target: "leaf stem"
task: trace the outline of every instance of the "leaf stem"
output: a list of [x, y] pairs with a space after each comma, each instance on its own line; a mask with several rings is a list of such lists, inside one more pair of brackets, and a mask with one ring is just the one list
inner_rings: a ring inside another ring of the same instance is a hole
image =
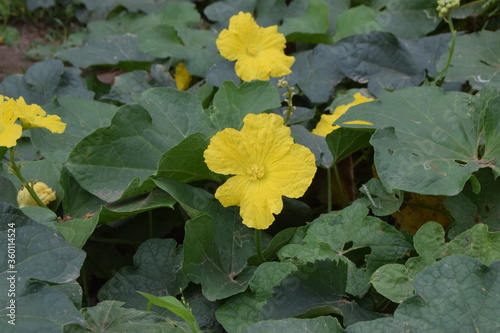
[[266, 260], [263, 254], [261, 247], [261, 230], [259, 229], [255, 229], [254, 240], [255, 245], [256, 253], [257, 256], [262, 263], [266, 262]]
[[49, 209], [48, 208], [41, 200], [38, 196], [33, 188], [32, 183], [27, 181], [23, 176], [21, 172], [20, 168], [15, 161], [15, 147], [11, 147], [10, 150], [10, 166], [16, 176], [21, 180], [22, 184], [28, 191], [32, 197], [39, 206], [45, 208]]
[[327, 168], [326, 170], [327, 174], [327, 212], [331, 212], [332, 210], [332, 199], [333, 201], [332, 194], [332, 185], [331, 168]]

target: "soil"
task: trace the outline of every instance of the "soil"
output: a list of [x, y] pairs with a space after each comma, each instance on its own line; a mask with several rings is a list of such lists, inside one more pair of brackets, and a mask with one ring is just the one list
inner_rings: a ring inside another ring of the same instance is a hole
[[14, 26], [19, 32], [20, 37], [17, 43], [12, 47], [5, 45], [0, 45], [0, 82], [5, 77], [11, 74], [20, 73], [24, 73], [24, 71], [37, 61], [33, 60], [25, 59], [24, 55], [27, 50], [29, 50], [30, 46], [37, 41], [43, 40], [43, 37], [46, 32], [45, 27], [28, 23], [25, 23]]

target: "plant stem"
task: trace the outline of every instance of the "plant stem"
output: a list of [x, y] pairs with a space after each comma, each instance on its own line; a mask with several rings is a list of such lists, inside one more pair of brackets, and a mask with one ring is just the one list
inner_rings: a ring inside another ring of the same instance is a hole
[[332, 169], [338, 193], [340, 197], [340, 200], [343, 206], [347, 204], [347, 199], [345, 195], [344, 188], [343, 188], [341, 179], [339, 174], [338, 169], [336, 164], [335, 164], [330, 168]]
[[331, 212], [332, 210], [332, 199], [333, 201], [332, 194], [332, 185], [331, 168], [327, 168], [326, 170], [327, 174], [327, 212]]
[[266, 262], [266, 260], [262, 252], [261, 245], [261, 230], [259, 229], [255, 229], [254, 240], [256, 250], [256, 254], [259, 259], [262, 263]]
[[32, 197], [35, 201], [40, 207], [47, 208], [47, 207], [40, 199], [33, 188], [32, 184], [25, 179], [22, 174], [20, 168], [15, 161], [15, 150], [13, 146], [11, 149], [10, 147], [10, 166], [14, 173], [21, 181], [23, 185], [28, 191]]
[[149, 239], [152, 239], [153, 237], [153, 219], [152, 210], [150, 210], [148, 211], [149, 227]]
[[444, 17], [445, 22], [448, 23], [451, 33], [451, 39], [450, 48], [446, 64], [444, 69], [441, 71], [436, 79], [436, 85], [439, 86], [443, 83], [447, 74], [447, 72], [451, 63], [452, 57], [454, 52], [456, 37], [456, 31], [454, 27], [453, 22], [451, 17]]

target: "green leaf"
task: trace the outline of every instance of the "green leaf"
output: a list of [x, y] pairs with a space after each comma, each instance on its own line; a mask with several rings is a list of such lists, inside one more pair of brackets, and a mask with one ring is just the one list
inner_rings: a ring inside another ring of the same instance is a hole
[[332, 96], [335, 86], [343, 80], [345, 76], [339, 67], [333, 53], [333, 46], [321, 44], [315, 47], [311, 50], [304, 51], [294, 54], [295, 61], [291, 69], [292, 73], [288, 76], [287, 80], [291, 86], [298, 85], [302, 91], [312, 103], [325, 103]]
[[[169, 322], [162, 317], [152, 312], [126, 308], [122, 308], [124, 303], [116, 301], [103, 301], [92, 307], [86, 308], [82, 310], [85, 319], [90, 330], [98, 332], [121, 332], [140, 333], [146, 330], [151, 332], [166, 333], [184, 333], [184, 330]], [[66, 333], [76, 333], [89, 332], [86, 329], [72, 327]]]
[[377, 13], [372, 9], [363, 5], [360, 5], [343, 12], [338, 18], [336, 24], [336, 33], [333, 39], [336, 42], [341, 39], [349, 36], [362, 33], [367, 34], [372, 31], [380, 31], [384, 29], [381, 24], [375, 20]]
[[347, 283], [346, 278], [348, 268], [346, 263], [342, 261], [335, 262], [330, 260], [321, 260], [304, 265], [298, 266], [298, 270], [291, 273], [289, 276], [282, 280], [280, 286], [273, 288], [274, 295], [269, 298], [263, 308], [261, 314], [261, 319], [283, 319], [300, 315], [314, 308], [321, 306], [328, 306], [330, 313], [339, 313], [338, 307], [344, 296], [346, 296], [346, 287]]
[[477, 259], [461, 256], [450, 256], [432, 265], [415, 277], [415, 285], [416, 295], [405, 300], [395, 311], [394, 317], [356, 323], [348, 328], [349, 333], [381, 331], [388, 332], [391, 327], [393, 332], [398, 332], [402, 330], [414, 332], [428, 332], [432, 331], [449, 332], [467, 331], [474, 332], [494, 332], [500, 329], [500, 325], [497, 319], [500, 314], [500, 310], [497, 305], [500, 292], [500, 261], [494, 261], [488, 267]]
[[177, 247], [176, 241], [172, 239], [151, 239], [141, 244], [134, 256], [134, 267], [125, 267], [121, 269], [101, 287], [98, 294], [99, 300], [117, 300], [125, 302], [127, 307], [139, 309], [145, 309], [148, 302], [146, 298], [136, 293], [136, 291], [140, 291], [160, 296], [169, 295], [177, 295], [181, 289], [185, 288], [188, 282], [181, 268], [183, 257], [183, 252], [181, 248]]
[[296, 143], [300, 144], [310, 149], [315, 156], [316, 164], [318, 166], [322, 166], [328, 168], [333, 165], [333, 157], [328, 147], [324, 137], [313, 134], [302, 125], [293, 125], [289, 127], [291, 127], [292, 135]]
[[360, 83], [368, 83], [368, 88], [373, 94], [377, 95], [386, 90], [390, 90], [401, 89], [405, 87], [418, 85], [425, 79], [425, 68], [413, 56], [411, 52], [405, 45], [405, 41], [397, 39], [395, 36], [383, 32], [375, 31], [368, 34], [358, 34], [344, 38], [335, 43], [333, 47], [333, 54], [341, 71], [348, 77]]
[[[381, 95], [379, 100], [355, 106], [340, 118], [339, 122], [362, 120], [372, 123], [377, 130], [373, 135], [370, 142], [375, 148], [375, 165], [381, 181], [389, 190], [398, 189], [422, 194], [441, 195], [454, 195], [460, 192], [471, 173], [486, 165], [478, 159], [479, 128], [476, 122], [483, 110], [469, 107], [470, 95], [457, 92], [446, 92], [436, 87], [416, 87], [399, 90]], [[344, 125], [348, 127], [366, 127], [366, 125]]]
[[186, 222], [185, 230], [183, 270], [191, 281], [202, 284], [203, 295], [210, 300], [215, 300], [225, 298], [245, 290], [252, 273], [252, 269], [246, 269], [247, 259], [255, 252], [252, 232], [241, 223], [241, 219], [236, 208], [232, 207], [226, 208], [222, 207], [216, 199], [206, 191], [168, 179], [155, 179], [155, 185], [169, 193], [185, 209], [192, 219]]
[[[119, 75], [114, 78], [114, 83], [109, 93], [101, 97], [101, 99], [109, 99], [118, 101], [124, 103], [133, 103], [133, 96], [134, 96], [146, 90], [155, 86], [154, 82], [150, 82], [148, 79], [148, 72], [141, 70], [134, 70], [136, 71], [129, 72]], [[175, 87], [175, 83], [172, 77], [170, 87]]]
[[[1, 288], [4, 295], [0, 304], [2, 311], [0, 311], [0, 330], [3, 332], [22, 333], [35, 331], [51, 333], [62, 332], [64, 326], [70, 324], [81, 325], [85, 325], [85, 321], [70, 299], [56, 287], [50, 286], [41, 282], [32, 282], [27, 285], [25, 290], [22, 292], [18, 289], [15, 290], [16, 297], [12, 298], [8, 298], [7, 288]], [[8, 300], [15, 300], [14, 307], [14, 316], [9, 316], [10, 310], [7, 306], [11, 306]], [[7, 278], [2, 276], [2, 281]]]
[[234, 128], [239, 130], [243, 125], [243, 119], [247, 114], [252, 113], [258, 114], [264, 111], [273, 109], [280, 106], [279, 95], [275, 87], [270, 82], [264, 81], [243, 82], [239, 88], [232, 81], [224, 82], [214, 97], [213, 102], [213, 107], [208, 111], [210, 120], [215, 131], [220, 131], [226, 128]]
[[434, 31], [441, 21], [436, 10], [436, 2], [432, 0], [403, 0], [394, 2], [388, 0], [384, 10], [378, 13], [376, 19], [382, 26], [384, 31], [390, 32], [401, 38], [410, 39], [415, 39], [426, 36], [430, 32]]
[[167, 309], [186, 321], [192, 332], [198, 332], [199, 328], [195, 318], [186, 306], [182, 303], [176, 298], [172, 296], [168, 296], [158, 297], [142, 292], [137, 292], [147, 298], [149, 302], [148, 304], [153, 304], [157, 306], [162, 307]]
[[18, 190], [14, 185], [8, 178], [1, 176], [0, 177], [0, 187], [2, 190], [0, 193], [0, 202], [2, 202], [8, 204], [12, 206], [17, 206], [17, 196]]
[[332, 155], [333, 159], [333, 164], [338, 163], [353, 153], [364, 148], [369, 147], [369, 140], [372, 134], [372, 131], [360, 130], [354, 130], [347, 128], [343, 128], [341, 127], [328, 134], [326, 137], [326, 142]]
[[[140, 105], [133, 104], [121, 107], [113, 118], [111, 126], [97, 130], [82, 140], [70, 154], [66, 167], [85, 190], [105, 201], [111, 202], [127, 196], [132, 196], [151, 189], [154, 185], [144, 182], [157, 171], [158, 162], [165, 151], [173, 147], [190, 135], [197, 132], [205, 133], [209, 132], [206, 115], [202, 112], [200, 103], [197, 98], [193, 95], [170, 88], [153, 88], [142, 93], [139, 101]], [[132, 153], [135, 158], [130, 158]]]
[[497, 91], [492, 89], [491, 86], [483, 90], [486, 96], [485, 99], [488, 98], [487, 94], [493, 92], [495, 97], [489, 100], [484, 114], [484, 133], [485, 131], [484, 154], [483, 159], [485, 160], [489, 167], [491, 167], [496, 180], [500, 174], [500, 103], [500, 97]]
[[138, 46], [137, 35], [129, 34], [93, 37], [82, 47], [69, 49], [61, 52], [57, 56], [62, 59], [68, 61], [77, 67], [86, 68], [97, 65], [117, 65], [121, 62], [139, 63], [152, 62], [153, 58], [143, 52], [139, 51]]
[[362, 185], [359, 191], [366, 196], [358, 200], [367, 206], [370, 207], [373, 213], [378, 216], [385, 216], [390, 215], [398, 210], [403, 202], [404, 198], [403, 192], [397, 190], [389, 192], [377, 178], [372, 178], [367, 183]]
[[279, 30], [279, 32], [285, 35], [288, 41], [329, 44], [333, 43], [331, 36], [326, 33], [330, 24], [328, 6], [323, 1], [315, 0], [311, 0], [308, 4], [307, 9], [304, 15], [297, 17], [290, 18], [286, 16]]
[[63, 61], [52, 59], [36, 63], [29, 68], [23, 76], [18, 74], [7, 76], [0, 84], [0, 94], [6, 96], [13, 98], [18, 98], [22, 96], [28, 104], [37, 104], [41, 106], [50, 102], [53, 97], [71, 97], [87, 99], [93, 99], [94, 93], [88, 90], [84, 81], [80, 76], [81, 71], [73, 67], [65, 67]]
[[58, 134], [54, 134], [45, 129], [37, 128], [30, 130], [33, 144], [37, 147], [45, 158], [62, 163], [66, 161], [70, 153], [74, 148], [78, 142], [98, 128], [109, 126], [111, 122], [111, 119], [117, 110], [116, 106], [91, 100], [85, 100], [73, 98], [59, 98], [43, 108], [49, 115], [58, 115], [61, 119], [67, 125], [64, 133]]
[[260, 313], [265, 301], [257, 301], [256, 296], [248, 292], [244, 292], [229, 298], [225, 303], [216, 310], [216, 318], [223, 326], [225, 330], [229, 332], [240, 333], [244, 332], [248, 327], [257, 322], [260, 321]]
[[89, 218], [84, 218], [72, 219], [67, 221], [63, 221], [56, 224], [56, 228], [72, 246], [76, 247], [81, 249], [85, 244], [87, 240], [92, 234], [98, 222], [98, 217], [99, 216], [95, 215]]
[[291, 263], [287, 262], [265, 262], [258, 266], [254, 273], [254, 275], [250, 281], [250, 288], [255, 295], [255, 299], [260, 301], [271, 297], [275, 293], [274, 288], [280, 285], [282, 281], [292, 273], [298, 271], [297, 267]]
[[414, 238], [414, 247], [420, 256], [408, 259], [405, 265], [397, 264], [386, 265], [379, 268], [372, 276], [371, 282], [377, 291], [394, 302], [400, 303], [414, 294], [414, 289], [413, 282], [417, 274], [431, 265], [436, 261], [448, 256], [459, 255], [464, 255], [482, 260], [484, 263], [489, 264], [493, 261], [500, 259], [500, 232], [488, 232], [487, 226], [483, 224], [478, 224], [461, 234], [455, 237], [452, 241], [445, 243], [445, 233], [441, 225], [435, 222], [428, 222], [421, 227], [417, 232]]
[[209, 142], [205, 135], [199, 133], [195, 133], [183, 140], [176, 146], [164, 153], [158, 163], [158, 170], [155, 177], [162, 178], [168, 178], [187, 183], [195, 180], [208, 179], [222, 182], [225, 178], [220, 175], [216, 174], [209, 170], [204, 160], [203, 154], [207, 147]]
[[481, 185], [481, 191], [476, 194], [471, 184], [467, 182], [462, 192], [455, 196], [446, 198], [443, 202], [454, 218], [454, 222], [449, 231], [449, 237], [454, 238], [459, 234], [473, 227], [478, 223], [483, 223], [489, 226], [491, 230], [498, 230], [500, 227], [500, 179], [495, 179], [490, 170], [484, 169], [475, 174]]
[[345, 331], [339, 323], [337, 318], [326, 316], [309, 319], [301, 319], [291, 318], [279, 320], [275, 320], [261, 321], [249, 327], [243, 332], [252, 333], [277, 332], [300, 333], [304, 332], [327, 333], [340, 333]]
[[[300, 262], [313, 262], [317, 260], [334, 259], [347, 263], [348, 267], [347, 292], [351, 294], [361, 296], [368, 291], [370, 275], [379, 267], [385, 264], [394, 262], [404, 256], [404, 254], [412, 248], [403, 235], [390, 225], [375, 217], [367, 216], [368, 210], [362, 203], [354, 202], [353, 204], [336, 213], [325, 214], [309, 224], [305, 236], [300, 244], [289, 244], [282, 248], [278, 254], [281, 259], [294, 258]], [[356, 266], [363, 265], [362, 269]]]
[[0, 287], [4, 288], [8, 286], [6, 278], [13, 269], [17, 272], [16, 287], [16, 292], [22, 294], [28, 281], [33, 279], [55, 283], [65, 283], [75, 280], [79, 275], [81, 266], [85, 257], [84, 252], [68, 244], [59, 233], [28, 218], [20, 210], [0, 202], [0, 231], [4, 240], [11, 239], [15, 245], [15, 262], [8, 262], [8, 257], [4, 255], [0, 262], [1, 271]]
[[[459, 82], [468, 81], [471, 86], [475, 89], [480, 90], [490, 85], [500, 90], [500, 44], [497, 42], [500, 37], [500, 31], [489, 31], [486, 30], [471, 34], [457, 35], [455, 48], [449, 69], [446, 76], [446, 81], [451, 82]], [[446, 55], [440, 59], [440, 67], [443, 68], [446, 62]]]

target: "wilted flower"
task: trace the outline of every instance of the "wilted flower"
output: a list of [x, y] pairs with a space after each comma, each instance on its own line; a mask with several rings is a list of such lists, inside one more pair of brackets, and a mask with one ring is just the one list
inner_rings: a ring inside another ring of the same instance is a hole
[[[373, 101], [373, 99], [366, 97], [357, 92], [354, 96], [354, 101], [348, 104], [336, 107], [333, 114], [323, 114], [320, 120], [317, 124], [315, 129], [312, 130], [312, 133], [318, 135], [325, 136], [342, 126], [332, 124], [337, 120], [351, 107], [366, 102]], [[360, 121], [353, 121], [347, 122], [344, 124], [357, 124], [372, 125], [371, 123], [364, 121], [358, 120]]]
[[286, 42], [285, 36], [278, 32], [278, 26], [272, 26], [264, 28], [257, 25], [251, 14], [240, 12], [230, 18], [228, 29], [222, 30], [217, 39], [216, 44], [222, 56], [231, 61], [236, 61], [235, 68], [236, 73], [243, 81], [262, 80], [269, 80], [270, 76], [277, 77], [291, 73], [290, 68], [294, 61], [294, 57], [285, 55], [284, 51]]
[[191, 74], [190, 74], [185, 65], [185, 63], [181, 62], [175, 68], [175, 72], [174, 77], [176, 84], [177, 89], [180, 90], [186, 90], [190, 85], [192, 78]]
[[236, 205], [240, 206], [240, 214], [245, 225], [258, 229], [267, 229], [275, 219], [273, 215], [280, 213], [283, 208], [282, 196], [297, 198], [302, 196], [310, 185], [316, 171], [315, 158], [309, 149], [293, 142], [290, 129], [284, 125], [283, 118], [275, 114], [249, 114], [243, 119], [244, 125], [240, 132], [231, 128], [227, 128], [219, 132], [212, 138], [208, 147], [204, 153], [205, 161], [211, 171], [227, 175], [234, 175], [216, 190], [215, 196], [225, 207]]
[[[43, 182], [37, 182], [33, 184], [33, 189], [43, 204], [47, 205], [51, 202], [56, 200], [56, 193]], [[18, 193], [17, 197], [17, 201], [20, 208], [31, 206], [39, 206], [37, 202], [33, 198], [26, 187], [23, 187]]]

